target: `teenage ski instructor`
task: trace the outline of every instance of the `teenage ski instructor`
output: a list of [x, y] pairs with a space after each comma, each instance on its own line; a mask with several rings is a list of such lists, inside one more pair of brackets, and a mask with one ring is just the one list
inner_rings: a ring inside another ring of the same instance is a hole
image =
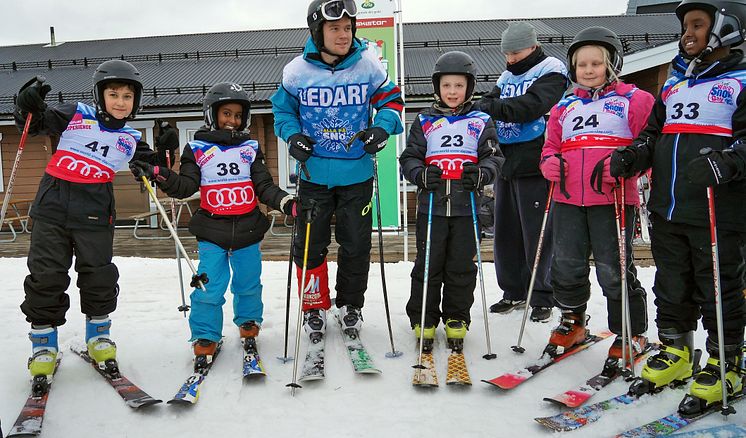
[[[330, 242], [332, 216], [336, 216], [335, 237], [340, 246], [337, 259], [336, 304], [345, 327], [359, 329], [370, 264], [372, 219], [370, 205], [373, 187], [373, 155], [383, 149], [390, 135], [403, 132], [401, 117], [403, 103], [399, 88], [390, 80], [373, 47], [369, 46], [355, 37], [357, 8], [354, 0], [313, 0], [309, 5], [307, 18], [310, 34], [302, 54], [286, 65], [283, 71], [282, 85], [272, 98], [276, 135], [288, 143], [290, 155], [307, 168], [308, 174], [301, 173], [299, 197], [317, 202], [320, 211], [311, 224], [305, 285], [309, 285], [302, 293], [305, 331], [311, 335], [325, 332], [327, 310], [331, 307], [326, 256]], [[299, 217], [298, 231], [294, 244], [294, 255], [298, 277], [301, 277], [306, 229], [305, 218]], [[347, 145], [361, 131], [362, 136]]]

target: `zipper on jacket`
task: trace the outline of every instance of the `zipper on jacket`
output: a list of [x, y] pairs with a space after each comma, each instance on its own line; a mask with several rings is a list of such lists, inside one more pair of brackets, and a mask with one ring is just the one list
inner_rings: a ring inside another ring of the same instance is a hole
[[234, 242], [235, 230], [235, 226], [236, 218], [234, 217], [232, 221], [232, 227], [231, 234], [230, 245], [228, 249], [228, 256], [230, 257], [232, 254], [232, 247]]
[[677, 154], [680, 136], [680, 134], [676, 134], [676, 136], [672, 153], [672, 162], [671, 169], [672, 171], [670, 187], [670, 193], [671, 199], [669, 207], [667, 214], [667, 220], [671, 221], [673, 212], [675, 207], [675, 187], [677, 171]]
[[451, 180], [449, 179], [447, 180], [446, 181], [446, 216], [450, 217], [451, 215], [451, 201], [450, 197], [451, 189]]
[[581, 176], [580, 180], [581, 196], [580, 205], [584, 207], [585, 180], [584, 173], [584, 169], [585, 153], [584, 149], [581, 149]]

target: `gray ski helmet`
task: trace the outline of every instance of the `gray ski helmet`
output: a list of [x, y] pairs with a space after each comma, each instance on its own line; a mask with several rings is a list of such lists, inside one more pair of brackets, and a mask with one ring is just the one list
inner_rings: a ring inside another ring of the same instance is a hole
[[243, 109], [241, 124], [237, 130], [241, 131], [245, 130], [250, 124], [250, 111], [251, 103], [248, 95], [239, 84], [230, 82], [222, 82], [214, 85], [207, 91], [203, 101], [203, 107], [204, 119], [207, 126], [214, 130], [218, 129], [217, 122], [217, 112], [221, 104], [230, 103], [237, 103], [241, 105]]
[[568, 48], [567, 57], [567, 64], [570, 78], [572, 82], [577, 82], [575, 68], [572, 62], [572, 58], [575, 52], [580, 48], [587, 45], [599, 45], [605, 48], [609, 51], [611, 67], [616, 75], [620, 74], [623, 64], [623, 46], [619, 37], [612, 31], [604, 27], [595, 26], [584, 29], [577, 34]]
[[440, 99], [440, 79], [442, 75], [449, 74], [458, 74], [467, 76], [467, 88], [465, 97], [467, 102], [473, 96], [476, 80], [476, 64], [473, 58], [469, 55], [460, 51], [449, 51], [440, 56], [435, 63], [432, 75], [432, 81], [435, 95]]
[[[307, 22], [312, 39], [317, 49], [320, 51], [324, 50], [323, 25], [327, 20], [322, 12], [322, 8], [339, 3], [338, 10], [343, 11], [340, 15], [347, 15], [351, 19], [352, 35], [354, 40], [356, 33], [356, 17], [349, 13], [346, 7], [356, 7], [353, 0], [313, 0], [309, 5], [307, 13]], [[355, 8], [354, 15], [357, 13]]]
[[93, 75], [93, 97], [97, 113], [110, 117], [106, 110], [103, 95], [103, 91], [106, 84], [110, 82], [119, 82], [129, 84], [133, 86], [135, 90], [134, 102], [132, 112], [128, 118], [129, 120], [134, 119], [140, 108], [143, 87], [140, 81], [140, 73], [133, 65], [128, 62], [117, 59], [104, 62], [97, 67]]
[[709, 48], [714, 49], [721, 47], [736, 46], [742, 43], [746, 38], [746, 4], [744, 1], [732, 0], [683, 0], [676, 9], [676, 14], [679, 20], [682, 24], [682, 36], [684, 32], [683, 27], [684, 16], [687, 12], [697, 9], [705, 11], [710, 15], [712, 22], [708, 44]]

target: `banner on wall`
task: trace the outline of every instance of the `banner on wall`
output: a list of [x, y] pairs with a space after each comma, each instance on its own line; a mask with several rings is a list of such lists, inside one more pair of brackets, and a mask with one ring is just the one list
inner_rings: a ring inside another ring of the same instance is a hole
[[[356, 0], [358, 8], [356, 36], [375, 48], [382, 63], [386, 69], [390, 79], [396, 82], [396, 66], [397, 54], [396, 35], [394, 23], [394, 14], [396, 4], [394, 0]], [[378, 166], [378, 179], [380, 187], [382, 227], [390, 229], [398, 229], [400, 225], [399, 204], [399, 170], [396, 153], [396, 139], [393, 135], [389, 140], [386, 148], [377, 154]], [[373, 217], [374, 227], [377, 227], [377, 216], [374, 199], [373, 206]]]

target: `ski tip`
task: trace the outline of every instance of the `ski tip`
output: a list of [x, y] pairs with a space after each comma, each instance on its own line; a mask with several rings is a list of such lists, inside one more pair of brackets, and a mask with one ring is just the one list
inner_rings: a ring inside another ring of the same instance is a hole
[[387, 352], [385, 355], [386, 358], [397, 358], [403, 356], [403, 352], [397, 350], [393, 350], [395, 351]]
[[129, 406], [133, 408], [138, 409], [146, 408], [148, 407], [157, 405], [162, 403], [162, 400], [158, 399], [154, 399], [150, 400], [144, 401], [139, 401], [136, 403], [128, 403]]

